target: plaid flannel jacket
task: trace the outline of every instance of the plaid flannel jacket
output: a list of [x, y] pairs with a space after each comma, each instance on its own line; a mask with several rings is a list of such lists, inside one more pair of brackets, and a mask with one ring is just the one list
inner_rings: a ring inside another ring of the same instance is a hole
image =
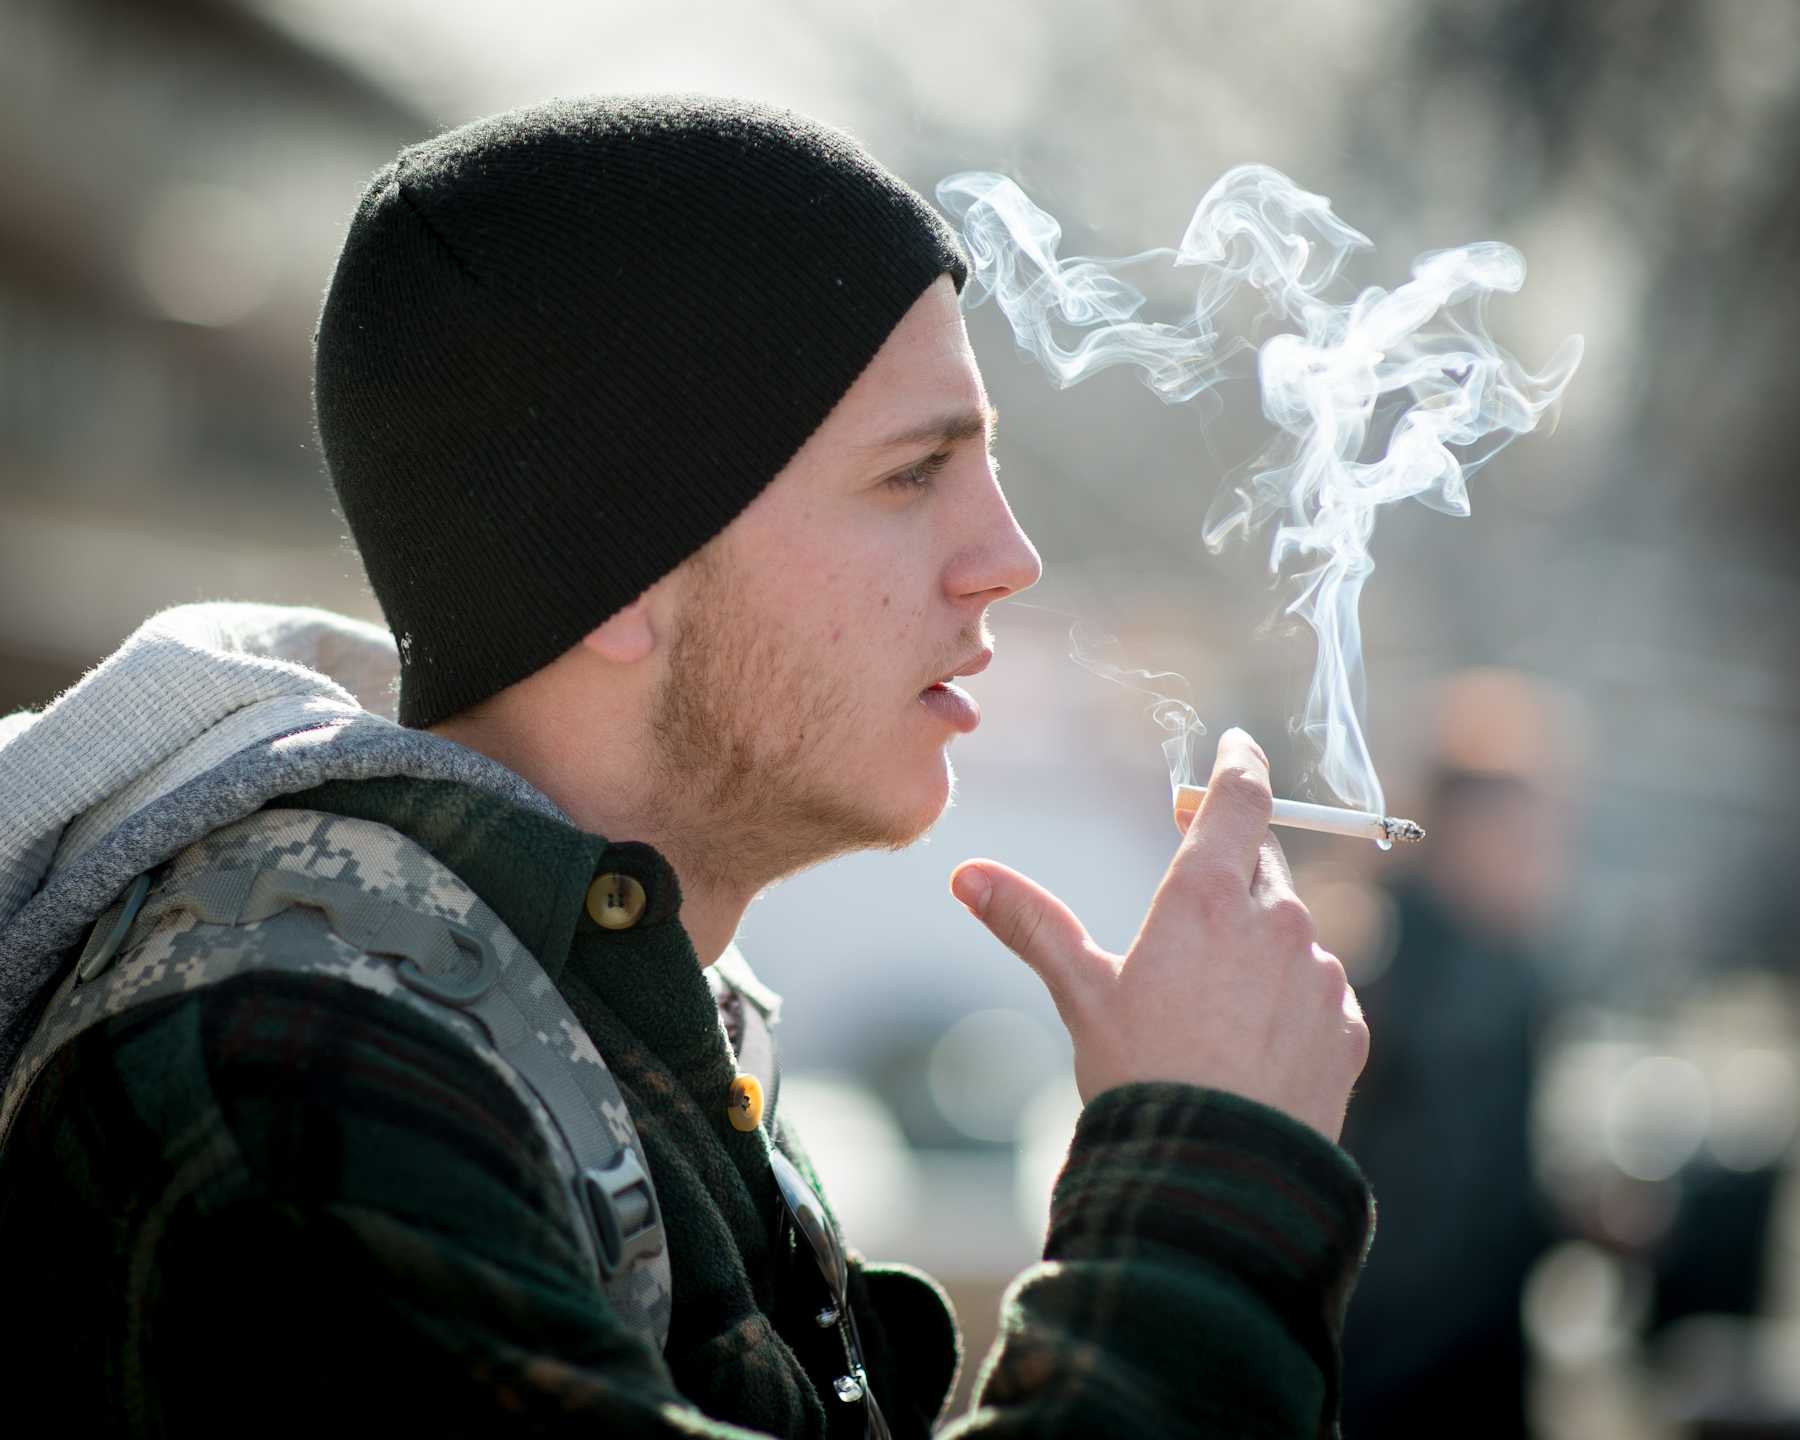
[[[438, 1027], [373, 994], [306, 978], [247, 975], [116, 1017], [64, 1050], [40, 1078], [0, 1157], [0, 1238], [12, 1324], [5, 1365], [76, 1433], [370, 1433], [392, 1424], [413, 1433], [823, 1437], [860, 1434], [861, 1409], [835, 1401], [829, 1382], [843, 1367], [835, 1333], [813, 1323], [822, 1298], [816, 1269], [780, 1227], [765, 1130], [736, 1131], [724, 1103], [736, 1067], [714, 1000], [679, 921], [676, 877], [648, 846], [611, 843], [451, 781], [337, 781], [277, 802], [383, 822], [418, 841], [468, 882], [541, 960], [617, 1076], [650, 1157], [672, 1249], [675, 1316], [665, 1352], [658, 1355], [611, 1312], [560, 1218], [554, 1169], [512, 1091]], [[1317, 1437], [1335, 1432], [1341, 1319], [1373, 1224], [1368, 1189], [1346, 1154], [1296, 1122], [1252, 1102], [1175, 1083], [1111, 1090], [1086, 1106], [1055, 1193], [1043, 1261], [1018, 1277], [1004, 1298], [1001, 1335], [978, 1375], [975, 1407], [939, 1432], [958, 1436]], [[938, 1424], [961, 1357], [947, 1298], [926, 1276], [852, 1256], [852, 1292], [874, 1385], [897, 1436], [924, 1436]], [[597, 926], [582, 905], [589, 881], [606, 870], [634, 874], [649, 895], [642, 923], [616, 933]], [[774, 1141], [811, 1174], [797, 1139], [777, 1117]]]

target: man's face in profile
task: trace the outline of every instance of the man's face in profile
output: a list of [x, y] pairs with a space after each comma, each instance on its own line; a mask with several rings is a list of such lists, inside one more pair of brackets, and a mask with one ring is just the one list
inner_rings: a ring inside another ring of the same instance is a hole
[[701, 808], [707, 830], [727, 847], [706, 862], [738, 869], [757, 852], [758, 867], [784, 873], [848, 849], [903, 846], [930, 828], [949, 802], [953, 777], [946, 746], [957, 731], [949, 706], [921, 698], [927, 687], [982, 657], [987, 606], [1036, 582], [1042, 565], [999, 488], [988, 450], [993, 420], [950, 279], [942, 276], [911, 308], [862, 375], [782, 472], [721, 536], [688, 563], [679, 617], [651, 720], [659, 790]]

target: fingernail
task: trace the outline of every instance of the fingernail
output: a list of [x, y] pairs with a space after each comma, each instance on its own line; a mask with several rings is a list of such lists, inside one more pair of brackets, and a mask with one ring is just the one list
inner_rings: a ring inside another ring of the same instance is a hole
[[954, 896], [977, 916], [982, 914], [991, 895], [992, 887], [985, 875], [978, 869], [971, 868], [960, 871], [953, 877], [951, 886]]

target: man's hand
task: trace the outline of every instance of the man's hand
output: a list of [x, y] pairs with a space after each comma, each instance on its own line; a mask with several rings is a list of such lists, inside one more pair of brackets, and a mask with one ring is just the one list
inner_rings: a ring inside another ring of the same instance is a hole
[[1284, 855], [1268, 829], [1272, 799], [1267, 758], [1245, 731], [1225, 731], [1204, 800], [1159, 887], [1136, 939], [1123, 957], [1100, 949], [1068, 906], [1033, 881], [991, 860], [966, 861], [951, 877], [952, 892], [1045, 982], [1073, 1039], [1076, 1082], [1084, 1103], [1107, 1089], [1133, 1081], [1180, 1081], [1240, 1094], [1286, 1112], [1334, 1141], [1340, 1133], [1349, 1092], [1367, 1057], [1370, 1037], [1340, 961], [1316, 944], [1312, 917], [1294, 891]]

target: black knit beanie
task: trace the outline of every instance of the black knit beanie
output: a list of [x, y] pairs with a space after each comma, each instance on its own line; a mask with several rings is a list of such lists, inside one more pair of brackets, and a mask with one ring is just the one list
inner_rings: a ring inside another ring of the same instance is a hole
[[788, 462], [859, 376], [899, 320], [938, 276], [949, 274], [960, 291], [967, 269], [955, 237], [928, 204], [845, 135], [788, 110], [700, 96], [630, 96], [561, 101], [488, 118], [408, 149], [373, 178], [353, 218], [316, 332], [316, 404], [320, 437], [343, 512], [400, 652], [400, 723], [423, 728], [494, 694], [548, 664], [722, 530]]

